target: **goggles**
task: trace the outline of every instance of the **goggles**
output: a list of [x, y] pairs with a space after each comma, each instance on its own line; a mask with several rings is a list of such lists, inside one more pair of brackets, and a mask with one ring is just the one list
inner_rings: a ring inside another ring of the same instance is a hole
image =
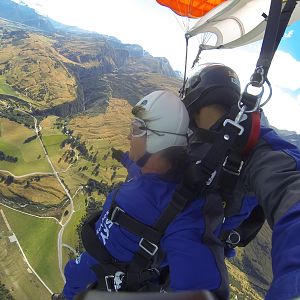
[[147, 127], [146, 123], [141, 119], [137, 118], [134, 118], [131, 123], [130, 132], [131, 136], [134, 137], [141, 137], [147, 134], [147, 131], [149, 131], [157, 135], [158, 136], [164, 136], [165, 134], [169, 134], [187, 137], [187, 134], [182, 134], [165, 131], [150, 129], [152, 128]]

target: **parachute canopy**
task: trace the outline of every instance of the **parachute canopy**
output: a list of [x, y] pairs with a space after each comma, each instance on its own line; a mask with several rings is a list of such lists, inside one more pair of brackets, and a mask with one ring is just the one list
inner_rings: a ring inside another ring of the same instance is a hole
[[[195, 16], [193, 11], [194, 7], [198, 7], [201, 12], [201, 5], [197, 6], [196, 3], [200, 3], [208, 9], [206, 14], [203, 8], [203, 15], [195, 25], [186, 32], [187, 37], [199, 36], [202, 49], [233, 48], [251, 43], [256, 41], [262, 39], [266, 26], [266, 21], [269, 11], [271, 0], [238, 0], [216, 1], [177, 0], [173, 1], [157, 0], [158, 3], [169, 7], [174, 11], [182, 16], [193, 17]], [[289, 23], [291, 24], [300, 18], [300, 5], [297, 4]], [[283, 1], [283, 7], [284, 5], [286, 1]]]
[[226, 0], [175, 0], [177, 1], [171, 0], [156, 0], [160, 5], [166, 6], [173, 10], [178, 15], [187, 17], [192, 18], [198, 18], [203, 16], [211, 10], [223, 2], [226, 2]]

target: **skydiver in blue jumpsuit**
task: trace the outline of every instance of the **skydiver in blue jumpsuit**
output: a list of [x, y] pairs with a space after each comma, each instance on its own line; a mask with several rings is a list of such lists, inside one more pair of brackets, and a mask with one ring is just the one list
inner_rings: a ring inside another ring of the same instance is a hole
[[[273, 279], [266, 297], [267, 300], [284, 300], [293, 299], [300, 296], [300, 172], [300, 153], [297, 147], [283, 140], [272, 129], [261, 126], [260, 134], [255, 146], [245, 160], [245, 164], [235, 186], [230, 195], [230, 201], [236, 207], [231, 212], [231, 216], [224, 222], [224, 228], [228, 224], [229, 228], [233, 228], [241, 222], [239, 217], [236, 223], [235, 215], [239, 215], [241, 207], [247, 206], [251, 200], [257, 203], [262, 209], [268, 223], [273, 231], [272, 236], [272, 257]], [[198, 136], [199, 128], [203, 136], [203, 128], [207, 132], [217, 132], [222, 128], [224, 120], [228, 117], [228, 113], [233, 105], [237, 105], [240, 95], [240, 89], [238, 77], [232, 69], [220, 64], [208, 64], [202, 66], [187, 82], [183, 100], [188, 110], [191, 122], [190, 127], [195, 133], [190, 140], [190, 155], [194, 161], [200, 161], [210, 149], [211, 143]], [[240, 123], [244, 126], [247, 131], [247, 120]], [[215, 257], [218, 262], [223, 259]], [[245, 218], [248, 213], [246, 208]]]
[[[129, 157], [140, 166], [141, 174], [121, 185], [120, 189], [109, 194], [104, 205], [102, 214], [95, 224], [95, 231], [100, 242], [118, 262], [129, 263], [139, 248], [139, 237], [118, 225], [112, 222], [108, 217], [108, 213], [113, 197], [120, 208], [137, 220], [148, 225], [153, 225], [169, 202], [184, 168], [186, 161], [187, 132], [189, 123], [188, 113], [179, 98], [170, 92], [158, 91], [150, 94], [139, 101], [133, 110], [133, 120], [131, 126]], [[222, 298], [226, 299], [228, 295], [227, 287], [220, 289], [222, 279], [221, 274], [226, 273], [226, 266], [216, 264], [214, 253], [202, 241], [202, 235], [206, 229], [202, 209], [204, 205], [212, 196], [196, 199], [180, 214], [175, 219], [168, 227], [160, 243], [160, 248], [165, 254], [164, 264], [168, 264], [170, 271], [170, 288], [174, 291], [199, 290], [203, 289], [214, 291]], [[71, 299], [84, 290], [92, 283], [97, 282], [97, 277], [90, 268], [100, 263], [87, 252], [83, 252], [76, 260], [70, 260], [65, 267], [66, 283], [63, 290], [63, 294], [66, 299]], [[222, 223], [222, 217], [211, 224], [212, 234], [211, 239], [213, 243], [218, 243], [214, 250], [224, 256], [224, 247], [217, 239]], [[120, 284], [117, 289], [121, 287], [121, 279], [117, 278]], [[214, 198], [219, 196], [214, 194]]]

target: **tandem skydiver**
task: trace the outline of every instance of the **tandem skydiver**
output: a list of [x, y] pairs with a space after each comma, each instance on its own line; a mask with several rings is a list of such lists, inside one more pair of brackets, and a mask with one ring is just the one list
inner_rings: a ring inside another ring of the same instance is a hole
[[[95, 282], [97, 289], [110, 292], [123, 291], [160, 291], [165, 279], [163, 276], [165, 268], [169, 269], [171, 290], [176, 291], [198, 290], [202, 289], [214, 291], [220, 298], [228, 298], [227, 286], [221, 280], [219, 265], [207, 245], [202, 242], [202, 236], [206, 230], [202, 208], [207, 200], [203, 198], [194, 199], [185, 207], [179, 208], [180, 197], [174, 197], [188, 158], [186, 152], [189, 118], [185, 106], [175, 94], [165, 91], [156, 91], [144, 97], [132, 108], [133, 118], [131, 125], [129, 157], [140, 167], [141, 175], [133, 178], [108, 195], [101, 214], [88, 220], [83, 227], [82, 238], [86, 251], [74, 260], [70, 260], [65, 267], [66, 282], [62, 294], [54, 294], [51, 299], [71, 299]], [[223, 245], [217, 239], [222, 223], [222, 218], [210, 226], [215, 233], [206, 240], [215, 244], [215, 252], [224, 253]], [[217, 204], [214, 209], [221, 210], [222, 206]], [[226, 271], [224, 264], [220, 266]]]
[[[266, 297], [269, 300], [283, 300], [294, 299], [300, 295], [300, 166], [300, 154], [299, 149], [281, 138], [271, 129], [259, 125], [259, 116], [255, 113], [248, 115], [244, 115], [240, 124], [244, 131], [219, 168], [215, 177], [215, 185], [219, 186], [224, 205], [225, 231], [238, 227], [241, 220], [238, 216], [236, 223], [234, 216], [246, 215], [252, 210], [251, 214], [245, 222], [240, 225], [240, 233], [246, 235], [244, 244], [250, 241], [259, 230], [263, 223], [265, 217], [272, 230], [272, 258], [273, 280]], [[227, 66], [215, 63], [205, 64], [188, 80], [183, 93], [183, 99], [190, 116], [190, 128], [193, 132], [190, 142], [190, 156], [195, 163], [204, 164], [208, 170], [211, 162], [207, 162], [205, 157], [213, 147], [226, 123], [232, 121], [230, 115], [232, 110], [236, 109], [240, 96], [240, 87], [239, 80], [235, 72]], [[218, 160], [217, 153], [214, 157], [210, 155], [211, 160]], [[229, 137], [225, 135], [220, 137], [225, 139]]]

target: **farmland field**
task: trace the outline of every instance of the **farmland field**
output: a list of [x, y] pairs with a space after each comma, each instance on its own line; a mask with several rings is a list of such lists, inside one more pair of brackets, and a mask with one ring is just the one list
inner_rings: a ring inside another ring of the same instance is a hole
[[37, 273], [52, 290], [59, 290], [63, 287], [63, 282], [58, 269], [57, 252], [57, 237], [59, 229], [60, 228], [57, 222], [53, 219], [43, 219], [34, 217], [17, 212], [0, 205], [3, 210], [12, 229], [19, 241], [28, 260]]

